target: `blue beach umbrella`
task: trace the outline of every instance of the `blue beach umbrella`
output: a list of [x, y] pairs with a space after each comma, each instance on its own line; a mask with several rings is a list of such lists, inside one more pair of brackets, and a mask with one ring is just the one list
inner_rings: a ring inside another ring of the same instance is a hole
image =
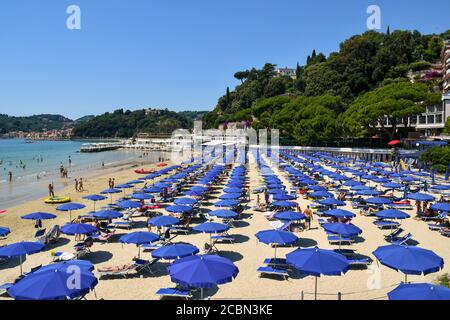
[[274, 218], [284, 221], [297, 221], [301, 220], [306, 219], [306, 216], [305, 215], [298, 212], [292, 211], [285, 211], [277, 213], [274, 216]]
[[265, 231], [261, 231], [259, 232], [255, 235], [258, 240], [263, 243], [268, 245], [272, 245], [275, 244], [274, 249], [274, 257], [276, 260], [276, 252], [277, 246], [275, 245], [284, 245], [296, 243], [298, 240], [297, 236], [290, 232], [279, 230], [267, 230]]
[[[61, 300], [74, 299], [83, 296], [96, 286], [98, 281], [92, 272], [84, 268], [80, 268], [78, 264], [54, 264], [52, 267], [41, 270], [42, 268], [28, 275], [24, 278], [8, 289], [8, 294], [16, 300]], [[76, 286], [69, 286], [68, 284], [73, 282], [75, 271], [77, 278]]]
[[407, 274], [419, 275], [433, 273], [441, 270], [444, 264], [444, 260], [432, 251], [418, 247], [412, 246], [389, 245], [387, 246], [382, 246], [376, 249], [373, 253], [380, 263], [390, 268], [405, 274], [405, 283], [407, 283]]
[[432, 201], [436, 198], [433, 196], [428, 194], [420, 193], [413, 193], [408, 195], [408, 199], [419, 201]]
[[124, 200], [117, 203], [117, 206], [123, 209], [141, 208], [141, 204], [139, 202], [128, 200]]
[[56, 215], [50, 213], [40, 212], [35, 212], [20, 217], [23, 219], [30, 220], [46, 220], [53, 219], [57, 217]]
[[61, 232], [68, 235], [89, 234], [90, 234], [95, 232], [99, 230], [95, 227], [91, 225], [82, 223], [70, 223], [72, 224], [67, 224], [61, 227]]
[[85, 208], [85, 205], [77, 203], [66, 203], [68, 204], [63, 204], [57, 207], [56, 210], [60, 211], [69, 212], [69, 217], [70, 221], [72, 220], [71, 217], [71, 212]]
[[323, 213], [326, 216], [331, 216], [339, 219], [340, 218], [347, 218], [347, 219], [356, 217], [357, 216], [353, 213], [347, 210], [339, 209], [331, 209], [333, 210], [328, 210]]
[[222, 209], [220, 210], [216, 210], [209, 212], [209, 215], [215, 216], [220, 218], [227, 219], [234, 218], [238, 216], [239, 215], [237, 212], [230, 210], [226, 210]]
[[365, 190], [360, 190], [356, 192], [357, 195], [372, 196], [376, 196], [381, 194], [382, 193], [376, 190], [371, 189], [367, 189]]
[[28, 242], [22, 241], [24, 242], [19, 242], [11, 244], [5, 246], [0, 248], [0, 257], [4, 257], [8, 258], [13, 257], [20, 257], [20, 271], [21, 275], [23, 274], [22, 269], [22, 257], [28, 255], [34, 254], [42, 251], [45, 246], [44, 244], [37, 242]]
[[410, 217], [408, 214], [402, 211], [394, 209], [386, 209], [388, 210], [383, 210], [376, 213], [376, 215], [378, 218], [385, 219], [406, 219]]
[[127, 184], [122, 184], [115, 186], [115, 188], [122, 189], [126, 189], [133, 188], [133, 185]]
[[132, 244], [136, 244], [138, 247], [138, 259], [140, 256], [140, 245], [143, 244], [147, 244], [160, 240], [160, 236], [154, 233], [142, 231], [136, 231], [138, 232], [134, 232], [126, 234], [120, 237], [119, 242], [123, 243]]
[[298, 206], [296, 202], [288, 201], [277, 201], [273, 203], [272, 202], [272, 206], [280, 208], [290, 208]]
[[242, 193], [243, 189], [241, 188], [231, 187], [233, 188], [225, 188], [223, 191], [226, 193]]
[[108, 220], [115, 219], [119, 218], [123, 216], [123, 214], [117, 211], [113, 210], [100, 210], [102, 211], [95, 212], [93, 213], [93, 217], [100, 219], [104, 219]]
[[218, 201], [215, 203], [214, 204], [215, 207], [234, 207], [238, 205], [239, 205], [240, 202], [236, 200], [220, 200], [222, 201]]
[[331, 233], [340, 235], [344, 237], [352, 237], [358, 235], [362, 233], [361, 229], [352, 224], [336, 223], [326, 223], [321, 226], [327, 231]]
[[441, 211], [446, 212], [450, 212], [450, 203], [443, 202], [439, 202], [430, 206], [430, 209], [433, 210]]
[[226, 193], [224, 194], [220, 196], [219, 195], [219, 199], [224, 200], [232, 200], [239, 199], [242, 195], [242, 193]]
[[161, 193], [164, 191], [160, 188], [156, 187], [152, 186], [154, 187], [151, 187], [143, 189], [144, 192], [147, 193]]
[[216, 285], [231, 282], [236, 277], [239, 272], [238, 268], [229, 259], [215, 255], [194, 255], [175, 260], [168, 268], [171, 279], [171, 281], [187, 287], [201, 288], [201, 297], [203, 300], [203, 288], [211, 288]]
[[349, 267], [349, 264], [347, 260], [344, 256], [333, 251], [316, 248], [308, 248], [304, 249], [298, 249], [286, 255], [287, 262], [303, 273], [314, 276], [315, 278], [315, 300], [317, 300], [317, 278], [322, 275], [335, 276], [339, 276], [348, 271]]
[[158, 258], [170, 260], [174, 259], [178, 259], [194, 255], [199, 253], [199, 249], [191, 244], [178, 243], [175, 244], [164, 246], [153, 251], [151, 254], [153, 258]]
[[182, 214], [191, 212], [193, 211], [193, 207], [192, 206], [182, 205], [173, 205], [166, 208], [164, 209], [167, 211], [173, 213], [182, 213]]
[[181, 221], [177, 218], [170, 216], [158, 216], [150, 219], [147, 223], [150, 225], [157, 227], [167, 227], [181, 223], [179, 222]]
[[83, 199], [86, 199], [94, 202], [94, 212], [95, 210], [96, 202], [99, 201], [105, 200], [108, 197], [102, 196], [104, 195], [93, 194], [92, 195], [84, 196]]
[[133, 199], [142, 200], [152, 199], [153, 197], [152, 195], [144, 193], [135, 193], [131, 195], [132, 200]]
[[415, 300], [419, 301], [432, 300], [450, 300], [450, 288], [433, 284], [423, 283], [405, 284], [403, 283], [387, 294], [390, 301], [391, 300]]
[[4, 237], [8, 235], [10, 233], [10, 229], [6, 227], [0, 227], [0, 237]]
[[227, 225], [219, 223], [213, 222], [207, 222], [195, 226], [194, 225], [193, 230], [204, 233], [209, 233], [210, 235], [210, 243], [212, 246], [212, 234], [223, 233], [230, 229]]
[[112, 204], [113, 198], [113, 194], [121, 193], [122, 191], [123, 190], [112, 188], [108, 188], [110, 189], [106, 189], [100, 192], [100, 194], [109, 194], [110, 196], [110, 200]]
[[316, 191], [309, 194], [308, 195], [309, 197], [316, 198], [332, 198], [334, 197], [332, 193], [325, 191]]
[[365, 200], [366, 203], [378, 205], [384, 205], [391, 204], [391, 200], [390, 200], [386, 198], [374, 197], [375, 198], [370, 198]]
[[198, 201], [192, 198], [178, 198], [174, 200], [174, 204], [179, 205], [185, 205], [192, 206], [198, 203]]
[[334, 198], [327, 198], [325, 199], [319, 200], [319, 203], [323, 205], [332, 206], [345, 206], [345, 202], [338, 200]]

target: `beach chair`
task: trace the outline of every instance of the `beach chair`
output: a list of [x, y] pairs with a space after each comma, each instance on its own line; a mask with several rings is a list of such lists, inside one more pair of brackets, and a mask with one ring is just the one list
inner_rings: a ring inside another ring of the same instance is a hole
[[395, 245], [403, 245], [407, 243], [408, 241], [412, 239], [412, 235], [413, 234], [409, 233], [404, 236], [399, 238], [393, 239], [390, 242]]
[[445, 228], [445, 225], [443, 224], [437, 224], [429, 223], [427, 224], [429, 229], [429, 230], [434, 231], [440, 231]]
[[260, 277], [264, 275], [275, 275], [283, 277], [283, 279], [287, 280], [289, 276], [289, 275], [286, 268], [277, 267], [273, 266], [262, 266], [258, 268], [257, 271], [258, 272]]
[[0, 296], [10, 295], [8, 295], [8, 291], [6, 291], [14, 285], [14, 283], [5, 283], [1, 285], [0, 286]]
[[439, 219], [439, 215], [432, 216], [424, 215], [422, 211], [421, 213], [420, 211], [419, 216], [423, 221], [430, 221], [437, 220]]
[[287, 262], [285, 258], [266, 258], [263, 263], [264, 263], [265, 266], [271, 266], [284, 268], [288, 269], [289, 268], [289, 264]]
[[53, 225], [45, 236], [46, 237], [45, 242], [46, 244], [51, 243], [55, 243], [58, 241], [61, 234], [59, 225]]
[[235, 239], [230, 235], [226, 233], [222, 233], [224, 234], [215, 235], [211, 236], [211, 240], [212, 239], [214, 244], [219, 243], [227, 242], [233, 244], [234, 244]]
[[34, 237], [38, 243], [46, 244], [46, 228], [37, 230], [34, 236]]
[[397, 228], [399, 229], [396, 229], [391, 233], [389, 235], [385, 235], [385, 240], [390, 242], [393, 239], [398, 238], [400, 234], [404, 231], [402, 228]]
[[279, 220], [271, 222], [270, 223], [271, 227], [276, 230], [286, 231], [290, 231], [291, 222], [283, 222]]
[[348, 237], [343, 237], [336, 235], [328, 235], [327, 238], [330, 244], [334, 245], [335, 244], [351, 244], [355, 241], [354, 240]]
[[394, 221], [378, 220], [373, 223], [380, 229], [395, 229], [400, 227], [400, 223]]
[[184, 234], [186, 235], [190, 233], [190, 228], [189, 228], [186, 226], [177, 225], [177, 226], [170, 227], [170, 233], [181, 234], [179, 233]]
[[114, 221], [108, 225], [108, 228], [113, 227], [113, 228], [117, 228], [128, 229], [128, 230], [132, 229], [133, 225], [133, 222], [130, 220], [122, 220], [120, 221]]
[[160, 288], [156, 293], [156, 295], [160, 296], [160, 300], [166, 297], [169, 297], [180, 298], [188, 300], [193, 298], [192, 290], [188, 289], [178, 288]]
[[134, 265], [138, 266], [137, 267], [136, 271], [138, 272], [145, 271], [149, 273], [154, 276], [155, 276], [155, 274], [151, 267], [161, 259], [158, 258], [154, 258], [150, 260], [147, 260], [137, 259], [134, 261]]
[[440, 234], [447, 237], [450, 237], [450, 229], [446, 228], [444, 228], [440, 230]]

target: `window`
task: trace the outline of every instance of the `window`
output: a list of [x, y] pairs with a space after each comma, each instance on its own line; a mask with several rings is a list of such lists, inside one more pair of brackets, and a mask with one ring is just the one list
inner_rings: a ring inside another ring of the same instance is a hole
[[427, 118], [427, 124], [434, 124], [435, 122], [434, 115], [428, 115]]
[[414, 117], [410, 118], [410, 124], [413, 125], [417, 124], [417, 117]]
[[435, 120], [437, 125], [438, 124], [442, 124], [443, 122], [443, 118], [442, 114], [438, 114], [440, 115], [436, 115]]
[[443, 112], [443, 106], [441, 105], [437, 106], [436, 107], [436, 112]]
[[431, 113], [435, 112], [435, 106], [427, 106], [427, 113]]
[[426, 117], [424, 116], [420, 116], [419, 119], [419, 124], [426, 124]]

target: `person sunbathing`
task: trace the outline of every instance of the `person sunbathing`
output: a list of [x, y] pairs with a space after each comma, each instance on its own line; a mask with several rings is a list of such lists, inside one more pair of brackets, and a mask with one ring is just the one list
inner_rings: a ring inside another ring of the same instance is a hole
[[98, 271], [101, 272], [117, 272], [127, 270], [133, 268], [133, 264], [124, 264], [126, 265], [112, 266], [106, 267], [102, 267], [98, 268]]

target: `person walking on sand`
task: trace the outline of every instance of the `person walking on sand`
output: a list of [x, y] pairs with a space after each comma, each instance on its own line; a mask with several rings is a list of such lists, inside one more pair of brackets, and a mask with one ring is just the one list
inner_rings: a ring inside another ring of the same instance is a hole
[[311, 228], [311, 222], [313, 219], [313, 213], [309, 205], [308, 205], [306, 209], [304, 210], [304, 214], [306, 217], [305, 222], [307, 225], [308, 230], [312, 229]]
[[78, 179], [73, 180], [75, 181], [75, 190], [78, 191], [79, 191], [79, 184]]
[[54, 192], [54, 188], [53, 184], [49, 184], [48, 186], [49, 196], [50, 198], [54, 198], [55, 197]]
[[8, 173], [8, 177], [10, 184], [12, 181], [12, 173], [10, 170]]
[[108, 183], [109, 188], [112, 188], [112, 180], [113, 179], [109, 178]]
[[115, 178], [112, 178], [112, 188], [116, 187], [115, 186]]
[[84, 190], [83, 182], [83, 178], [80, 178], [78, 186], [80, 192], [83, 192]]

